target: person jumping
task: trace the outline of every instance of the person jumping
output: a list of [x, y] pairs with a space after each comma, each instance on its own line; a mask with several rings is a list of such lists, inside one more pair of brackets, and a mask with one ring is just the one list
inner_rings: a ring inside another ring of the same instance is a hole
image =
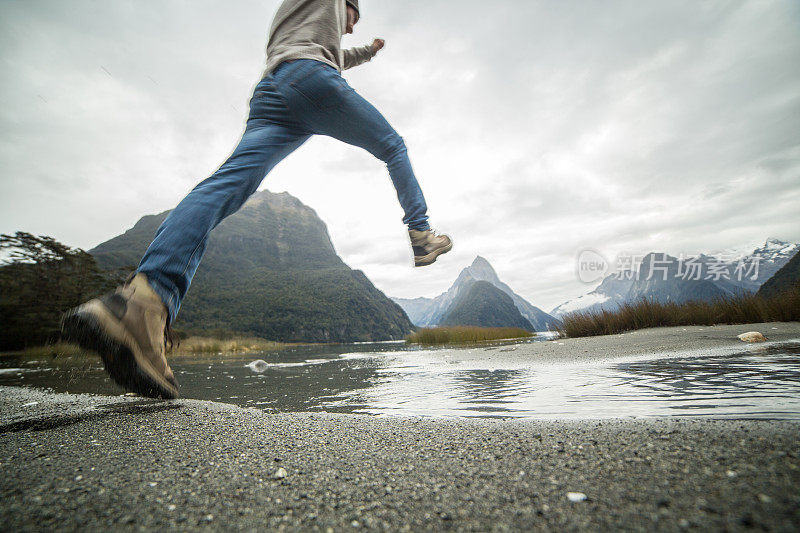
[[427, 266], [452, 248], [450, 236], [437, 234], [429, 228], [426, 203], [410, 162], [404, 141], [376, 109], [347, 84], [340, 72], [371, 60], [384, 47], [383, 39], [375, 39], [370, 45], [341, 50], [341, 37], [352, 32], [360, 17], [359, 0], [285, 0], [279, 7], [269, 32], [266, 72], [252, 94], [246, 129], [233, 154], [212, 176], [198, 184], [164, 220], [134, 273], [114, 292], [67, 311], [62, 321], [63, 337], [99, 354], [111, 378], [126, 389], [148, 397], [177, 398], [178, 384], [165, 356], [171, 328], [206, 248], [209, 234], [224, 218], [236, 212], [255, 191], [268, 173], [283, 159], [315, 134], [326, 135], [364, 149], [386, 164], [404, 214], [403, 223], [407, 224], [416, 266]]

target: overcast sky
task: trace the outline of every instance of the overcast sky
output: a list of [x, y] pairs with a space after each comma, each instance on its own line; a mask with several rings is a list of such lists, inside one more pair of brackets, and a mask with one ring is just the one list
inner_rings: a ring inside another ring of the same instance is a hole
[[[428, 202], [432, 224], [454, 237], [455, 249], [432, 267], [414, 270], [399, 207], [384, 166], [364, 151], [317, 136], [278, 166], [260, 188], [291, 193], [316, 210], [327, 224], [337, 251], [352, 268], [362, 269], [388, 296], [437, 296], [477, 254], [487, 258], [510, 287], [544, 310], [591, 289], [575, 277], [575, 257], [586, 246], [612, 257], [618, 253], [714, 251], [761, 241], [770, 236], [800, 242], [800, 1], [580, 1], [362, 0], [362, 19], [343, 44], [354, 47], [383, 36], [387, 47], [370, 63], [344, 73], [351, 85], [379, 108], [405, 139]], [[278, 0], [0, 0], [0, 98], [1, 232], [28, 231], [87, 249], [130, 228], [141, 216], [169, 209], [227, 158], [243, 132], [250, 93], [261, 77], [268, 28]]]

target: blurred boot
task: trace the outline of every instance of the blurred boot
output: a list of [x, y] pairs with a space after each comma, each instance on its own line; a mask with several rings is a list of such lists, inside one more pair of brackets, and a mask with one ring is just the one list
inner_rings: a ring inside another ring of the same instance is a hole
[[113, 380], [127, 390], [149, 397], [170, 399], [178, 397], [178, 385], [165, 357], [166, 343], [171, 342], [166, 308], [160, 297], [153, 291], [144, 274], [138, 273], [114, 292], [88, 302], [67, 312], [62, 319], [62, 335], [68, 340], [79, 344], [82, 348], [95, 351], [101, 356], [107, 372]]

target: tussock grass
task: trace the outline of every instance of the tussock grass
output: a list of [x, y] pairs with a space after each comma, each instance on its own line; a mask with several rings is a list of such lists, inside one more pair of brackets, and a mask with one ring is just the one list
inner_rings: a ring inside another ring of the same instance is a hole
[[579, 337], [613, 334], [644, 328], [695, 325], [736, 324], [781, 321], [800, 321], [800, 284], [776, 296], [768, 297], [749, 295], [719, 299], [712, 302], [692, 301], [684, 303], [661, 303], [644, 299], [634, 303], [624, 305], [615, 311], [574, 312], [561, 317], [562, 325], [557, 330], [562, 336]]
[[64, 342], [60, 342], [56, 343], [26, 348], [22, 353], [23, 356], [33, 358], [58, 357], [74, 357], [86, 353], [78, 345]]
[[286, 344], [254, 337], [237, 337], [222, 340], [210, 337], [190, 336], [175, 343], [170, 355], [179, 355], [214, 354], [222, 353], [225, 354], [271, 351], [283, 348]]
[[445, 327], [423, 328], [406, 337], [406, 343], [433, 345], [468, 343], [517, 338], [525, 338], [534, 336], [534, 333], [518, 328], [497, 328], [470, 326], [456, 326], [452, 327]]
[[[234, 337], [226, 339], [218, 339], [210, 337], [191, 336], [181, 339], [176, 339], [172, 349], [167, 356], [185, 356], [209, 354], [240, 354], [256, 352], [272, 351], [284, 348], [287, 344], [254, 337]], [[31, 358], [75, 357], [94, 353], [80, 349], [79, 345], [63, 342], [32, 347], [20, 352], [12, 352]]]

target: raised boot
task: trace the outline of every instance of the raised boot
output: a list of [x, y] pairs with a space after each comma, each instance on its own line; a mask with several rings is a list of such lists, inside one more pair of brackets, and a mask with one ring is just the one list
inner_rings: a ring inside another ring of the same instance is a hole
[[165, 357], [166, 345], [168, 335], [167, 310], [161, 299], [152, 288], [144, 274], [138, 273], [114, 292], [88, 302], [67, 312], [62, 319], [62, 333], [65, 338], [99, 354], [111, 378], [125, 389], [147, 397], [171, 399], [178, 397], [178, 385]]
[[437, 235], [432, 229], [422, 231], [409, 229], [409, 235], [411, 242], [414, 258], [415, 266], [419, 267], [428, 265], [433, 263], [439, 255], [449, 252], [452, 248], [452, 239], [447, 235]]

